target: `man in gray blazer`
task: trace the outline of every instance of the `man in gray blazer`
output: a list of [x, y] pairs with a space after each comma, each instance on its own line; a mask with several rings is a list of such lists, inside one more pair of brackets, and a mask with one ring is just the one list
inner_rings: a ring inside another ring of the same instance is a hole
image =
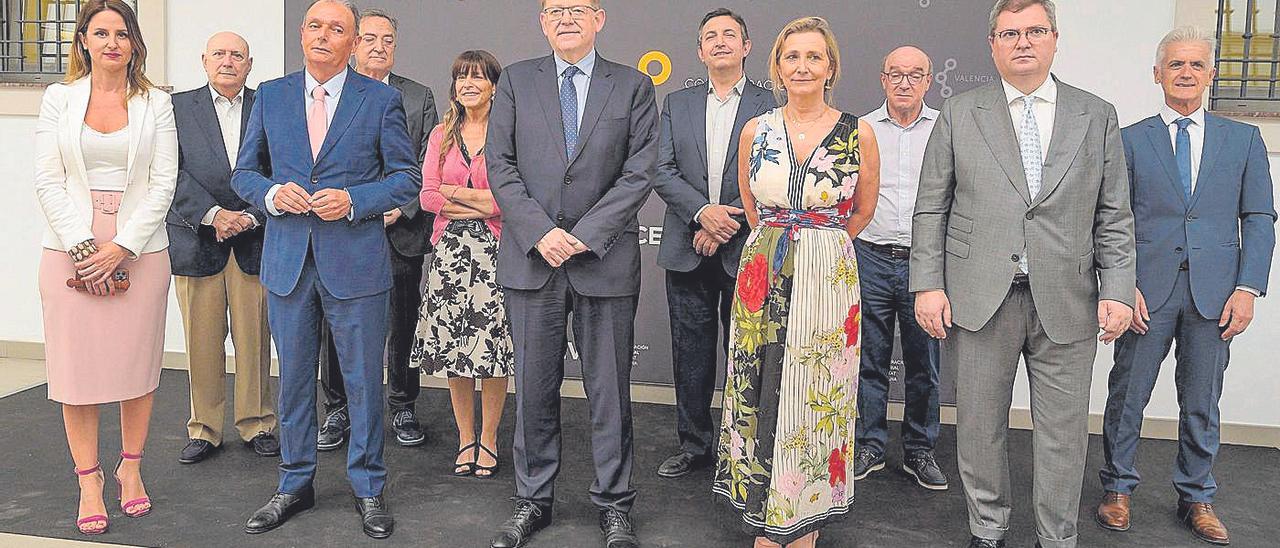
[[1076, 524], [1088, 439], [1087, 418], [1097, 330], [1103, 343], [1116, 339], [1130, 325], [1135, 284], [1133, 225], [1124, 155], [1114, 107], [1097, 97], [1058, 81], [1049, 74], [1059, 37], [1052, 0], [998, 0], [991, 13], [989, 43], [1001, 80], [947, 100], [926, 149], [915, 212], [909, 286], [916, 295], [916, 319], [929, 334], [943, 340], [944, 365], [957, 371], [957, 428], [959, 469], [968, 504], [971, 547], [1003, 547], [1012, 505], [1007, 452], [1008, 414], [1019, 356], [1026, 361], [1030, 385], [1035, 474], [1033, 499], [1039, 545], [1049, 548], [1076, 547]]
[[707, 13], [698, 31], [698, 56], [708, 68], [708, 82], [668, 94], [661, 113], [658, 167], [654, 187], [667, 205], [657, 263], [667, 270], [666, 285], [671, 325], [679, 451], [664, 461], [658, 469], [659, 476], [675, 478], [711, 464], [715, 457], [711, 406], [717, 371], [717, 338], [727, 353], [729, 314], [741, 250], [749, 230], [742, 213], [738, 182], [738, 140], [745, 122], [777, 106], [771, 93], [749, 81], [744, 72], [744, 60], [752, 48], [744, 19], [724, 7]]
[[496, 548], [516, 548], [551, 521], [554, 483], [560, 467], [560, 388], [563, 380], [567, 314], [573, 310], [573, 327], [580, 354], [591, 419], [591, 449], [597, 477], [590, 490], [607, 548], [628, 548], [639, 546], [628, 515], [637, 493], [632, 485], [632, 435], [629, 378], [633, 348], [633, 328], [639, 289], [640, 250], [637, 213], [650, 192], [657, 155], [657, 112], [652, 79], [631, 67], [607, 61], [595, 53], [595, 36], [605, 25], [605, 13], [595, 0], [544, 0], [540, 18], [542, 29], [553, 49], [553, 55], [520, 62], [505, 68], [495, 91], [486, 146], [489, 179], [506, 225], [499, 245], [497, 278], [504, 288], [516, 355], [516, 424], [513, 448], [518, 498], [514, 514], [499, 530], [491, 545]]
[[1172, 483], [1179, 497], [1177, 514], [1199, 539], [1216, 544], [1229, 544], [1229, 534], [1212, 507], [1218, 487], [1211, 470], [1219, 448], [1219, 403], [1232, 338], [1244, 332], [1253, 318], [1254, 300], [1266, 292], [1275, 243], [1273, 189], [1265, 145], [1257, 127], [1207, 114], [1202, 106], [1205, 90], [1213, 79], [1214, 37], [1191, 26], [1169, 32], [1158, 47], [1154, 77], [1164, 90], [1165, 103], [1158, 114], [1121, 130], [1131, 181], [1137, 240], [1137, 312], [1131, 330], [1117, 341], [1103, 428], [1106, 461], [1099, 476], [1106, 492], [1094, 516], [1104, 528], [1120, 531], [1130, 529], [1130, 497], [1141, 481], [1135, 463], [1144, 409], [1148, 403], [1162, 364], [1176, 339], [1176, 376], [1179, 408], [1179, 449]]
[[[422, 280], [424, 256], [430, 249], [430, 233], [435, 215], [421, 211], [419, 199], [415, 197], [410, 202], [384, 213], [383, 220], [390, 245], [393, 282], [387, 343], [387, 396], [391, 427], [400, 446], [416, 446], [426, 442], [426, 437], [416, 416], [415, 403], [420, 391], [419, 371], [409, 367], [409, 355], [414, 341], [419, 307], [422, 300]], [[418, 166], [422, 164], [429, 134], [438, 121], [432, 92], [426, 86], [393, 73], [397, 43], [398, 21], [387, 11], [371, 8], [362, 11], [355, 54], [356, 72], [392, 86], [401, 92], [410, 139], [415, 149]], [[320, 379], [325, 399], [326, 418], [318, 433], [318, 449], [324, 451], [336, 449], [345, 442], [349, 426], [347, 399], [336, 347], [325, 329], [325, 347], [321, 354]]]

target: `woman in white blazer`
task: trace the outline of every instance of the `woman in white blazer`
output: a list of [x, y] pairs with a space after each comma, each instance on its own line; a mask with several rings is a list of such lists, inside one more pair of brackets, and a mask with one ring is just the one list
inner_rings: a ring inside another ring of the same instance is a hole
[[46, 221], [39, 275], [45, 333], [49, 399], [62, 403], [66, 435], [80, 484], [77, 530], [88, 535], [106, 532], [109, 523], [103, 497], [104, 478], [98, 460], [98, 404], [120, 402], [122, 453], [115, 470], [122, 513], [139, 518], [152, 509], [139, 470], [161, 364], [170, 270], [164, 221], [175, 189], [178, 166], [176, 128], [169, 96], [149, 83], [144, 73], [146, 50], [133, 10], [121, 0], [95, 0], [82, 7], [66, 80], [46, 88], [36, 132], [36, 194]]

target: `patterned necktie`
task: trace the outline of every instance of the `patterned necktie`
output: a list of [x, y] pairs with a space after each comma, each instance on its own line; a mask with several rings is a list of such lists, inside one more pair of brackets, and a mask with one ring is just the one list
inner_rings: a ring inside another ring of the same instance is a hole
[[1184, 117], [1176, 120], [1177, 129], [1175, 148], [1175, 158], [1179, 174], [1179, 178], [1184, 191], [1185, 198], [1189, 201], [1192, 193], [1192, 175], [1191, 146], [1188, 126], [1194, 123], [1192, 119]]
[[571, 65], [563, 72], [563, 80], [560, 86], [560, 98], [567, 156], [572, 159], [576, 149], [578, 137], [578, 97], [576, 87], [573, 80], [575, 76], [582, 72], [575, 66]]
[[327, 133], [328, 125], [326, 97], [327, 92], [323, 86], [316, 86], [312, 92], [313, 101], [307, 116], [308, 133], [314, 162], [317, 158]]
[[1033, 110], [1034, 98], [1030, 96], [1023, 96], [1023, 114], [1020, 126], [1020, 149], [1022, 162], [1030, 196], [1034, 199], [1038, 194], [1041, 188], [1041, 184], [1043, 161], [1038, 124]]

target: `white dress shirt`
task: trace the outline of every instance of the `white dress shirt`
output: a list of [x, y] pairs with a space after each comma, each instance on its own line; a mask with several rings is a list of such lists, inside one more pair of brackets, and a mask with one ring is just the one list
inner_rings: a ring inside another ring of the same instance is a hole
[[1042, 161], [1046, 159], [1051, 141], [1056, 105], [1057, 87], [1052, 75], [1045, 82], [1030, 94], [1024, 94], [1012, 85], [1002, 79], [1002, 83], [1007, 99], [1013, 127], [1017, 138], [1021, 143], [1021, 123], [1024, 105], [1023, 100], [1024, 95], [1029, 95], [1033, 101], [1033, 110], [1040, 136], [1040, 142]]
[[[580, 129], [584, 113], [590, 81], [597, 57], [596, 51], [592, 49], [584, 58], [573, 64], [579, 69], [579, 73], [574, 76], [573, 81], [576, 90], [577, 106], [577, 125]], [[555, 61], [557, 73], [557, 94], [563, 82], [564, 73], [571, 64], [557, 56], [552, 55]]]
[[128, 186], [127, 170], [129, 146], [129, 126], [109, 133], [103, 133], [94, 129], [87, 124], [83, 124], [80, 139], [80, 145], [90, 191], [103, 191], [124, 192]]
[[[244, 88], [242, 87], [237, 95], [232, 100], [223, 96], [210, 84], [208, 87], [211, 94], [220, 131], [230, 167], [234, 170], [238, 154], [241, 136], [241, 123], [243, 110]], [[207, 226], [212, 225], [217, 213], [224, 208], [214, 204], [201, 219], [201, 224]], [[240, 212], [252, 220], [254, 227], [260, 222], [248, 212]]]
[[[1204, 131], [1205, 113], [1203, 108], [1200, 108], [1185, 118], [1189, 118], [1193, 121], [1187, 128], [1190, 138], [1191, 188], [1193, 193], [1197, 182], [1204, 141]], [[1172, 150], [1176, 151], [1176, 141], [1178, 130], [1175, 121], [1185, 117], [1165, 104], [1160, 112], [1160, 116], [1165, 125], [1169, 127]]]
[[707, 102], [705, 116], [707, 163], [708, 204], [701, 207], [695, 214], [694, 219], [699, 219], [702, 212], [711, 205], [720, 203], [725, 165], [730, 148], [735, 145], [730, 141], [742, 95], [747, 80], [744, 74], [731, 89], [725, 99], [721, 100], [715, 91], [714, 85], [708, 83]]
[[[327, 119], [327, 125], [330, 126], [335, 115], [348, 74], [349, 68], [344, 68], [343, 70], [322, 84], [304, 69], [305, 87], [304, 85], [305, 112], [309, 112], [315, 100], [312, 94], [314, 89], [319, 86], [323, 86], [326, 92], [325, 102]], [[271, 215], [278, 216], [284, 214], [274, 207], [274, 197], [282, 185], [277, 183], [269, 189], [265, 197], [265, 205], [267, 210]], [[347, 215], [348, 221], [353, 219], [354, 207]]]
[[872, 128], [879, 147], [880, 165], [880, 182], [878, 202], [872, 219], [858, 238], [877, 244], [910, 247], [912, 240], [912, 221], [925, 149], [939, 112], [923, 104], [919, 117], [906, 127], [901, 126], [890, 114], [886, 102], [882, 107], [862, 117]]

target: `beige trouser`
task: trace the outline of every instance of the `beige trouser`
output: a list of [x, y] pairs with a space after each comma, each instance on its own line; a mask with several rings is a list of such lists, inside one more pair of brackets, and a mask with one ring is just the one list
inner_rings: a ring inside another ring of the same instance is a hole
[[191, 405], [191, 417], [187, 425], [189, 437], [220, 445], [223, 437], [225, 390], [226, 338], [228, 334], [228, 312], [230, 317], [230, 332], [235, 350], [234, 407], [235, 426], [242, 440], [249, 441], [260, 432], [273, 432], [277, 425], [268, 379], [270, 366], [270, 341], [265, 294], [257, 276], [245, 274], [239, 267], [233, 253], [222, 272], [208, 277], [174, 276], [177, 299], [183, 316], [189, 362]]

